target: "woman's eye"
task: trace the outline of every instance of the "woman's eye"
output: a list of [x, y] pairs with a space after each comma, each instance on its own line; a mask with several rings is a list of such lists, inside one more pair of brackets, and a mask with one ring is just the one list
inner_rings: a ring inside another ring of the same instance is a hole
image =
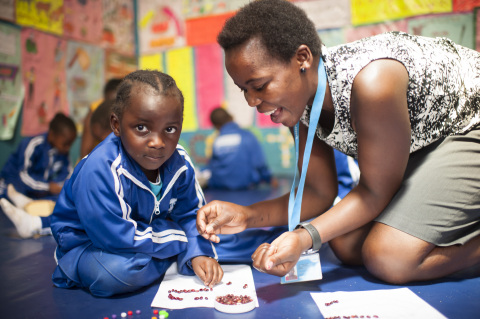
[[172, 134], [176, 132], [178, 130], [174, 127], [168, 127], [166, 130], [166, 132]]
[[259, 87], [258, 87], [253, 88], [257, 91], [261, 91], [264, 87], [266, 85], [263, 85]]

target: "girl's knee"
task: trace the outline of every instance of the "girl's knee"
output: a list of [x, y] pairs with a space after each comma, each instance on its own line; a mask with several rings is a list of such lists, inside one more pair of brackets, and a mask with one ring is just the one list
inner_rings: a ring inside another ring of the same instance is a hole
[[[108, 253], [98, 249], [86, 250], [80, 259], [78, 266], [78, 273], [82, 287], [86, 288], [90, 291], [92, 295], [100, 297], [108, 297], [113, 295], [131, 292], [135, 291], [150, 284], [161, 277], [168, 267], [171, 262], [169, 263], [158, 260], [154, 261], [151, 257], [143, 254], [132, 254], [120, 255]], [[162, 266], [157, 264], [162, 262]]]

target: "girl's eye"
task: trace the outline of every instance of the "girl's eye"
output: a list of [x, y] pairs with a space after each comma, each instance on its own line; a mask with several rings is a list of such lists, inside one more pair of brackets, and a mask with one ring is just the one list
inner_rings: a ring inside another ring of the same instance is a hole
[[147, 131], [147, 127], [143, 125], [137, 125], [136, 128], [137, 131], [141, 132], [145, 132]]
[[172, 134], [176, 132], [178, 130], [174, 127], [168, 127], [167, 129], [166, 127], [166, 132]]

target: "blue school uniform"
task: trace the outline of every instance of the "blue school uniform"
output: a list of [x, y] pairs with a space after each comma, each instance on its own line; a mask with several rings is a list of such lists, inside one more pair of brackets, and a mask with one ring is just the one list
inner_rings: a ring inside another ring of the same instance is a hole
[[211, 172], [211, 177], [208, 182], [208, 186], [212, 188], [228, 189], [233, 190], [244, 189], [258, 184], [263, 181], [269, 183], [271, 179], [271, 173], [267, 165], [262, 148], [256, 137], [249, 131], [241, 128], [234, 122], [229, 122], [221, 127], [219, 134], [214, 143], [211, 160], [209, 161], [208, 168]]
[[35, 136], [23, 139], [14, 153], [10, 155], [0, 174], [0, 198], [7, 197], [7, 185], [12, 184], [17, 191], [33, 199], [49, 199], [56, 200], [57, 196], [49, 192], [49, 182], [63, 183], [70, 174], [72, 169], [70, 165], [68, 154], [61, 154], [47, 141], [47, 133]]
[[133, 291], [150, 284], [161, 277], [173, 261], [178, 261], [179, 274], [194, 275], [190, 263], [191, 259], [201, 255], [216, 258], [215, 249], [211, 243], [199, 235], [196, 226], [196, 215], [198, 208], [205, 204], [204, 196], [195, 178], [194, 168], [186, 151], [179, 145], [171, 157], [159, 168], [162, 184], [162, 194], [159, 201], [151, 190], [148, 180], [141, 168], [126, 152], [119, 138], [112, 133], [86, 157], [77, 165], [71, 177], [62, 190], [51, 218], [51, 227], [53, 235], [58, 244], [55, 256], [58, 264], [53, 275], [53, 282], [57, 287], [68, 288], [76, 286], [88, 288], [93, 295], [104, 296]]

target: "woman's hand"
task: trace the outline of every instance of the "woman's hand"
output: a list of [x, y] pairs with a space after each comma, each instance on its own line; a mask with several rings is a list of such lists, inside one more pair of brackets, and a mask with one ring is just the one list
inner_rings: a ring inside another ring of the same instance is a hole
[[218, 243], [220, 240], [217, 234], [233, 234], [241, 232], [247, 228], [247, 222], [248, 218], [246, 208], [242, 206], [228, 202], [217, 201], [213, 201], [198, 210], [197, 215], [197, 229], [200, 235], [201, 235], [206, 239]]
[[[302, 235], [305, 235], [298, 231], [284, 233], [276, 239], [270, 244], [265, 243], [259, 246], [252, 255], [253, 267], [259, 271], [262, 272], [278, 276], [284, 276], [295, 266], [302, 252], [308, 249], [306, 241], [307, 238]], [[309, 236], [307, 232], [306, 236]]]
[[215, 259], [205, 256], [199, 256], [192, 259], [192, 267], [196, 275], [201, 279], [205, 286], [207, 286], [211, 288], [215, 285], [219, 283], [223, 277], [223, 270], [220, 265]]

